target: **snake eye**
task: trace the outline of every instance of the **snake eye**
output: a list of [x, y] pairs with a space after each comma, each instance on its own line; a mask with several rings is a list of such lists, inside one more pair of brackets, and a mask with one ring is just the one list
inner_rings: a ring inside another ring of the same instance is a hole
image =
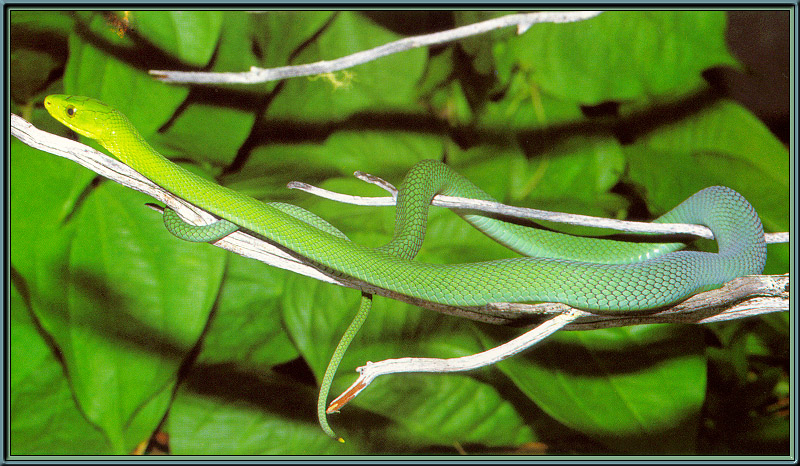
[[71, 117], [75, 115], [76, 109], [74, 106], [68, 106], [66, 109], [66, 111], [67, 115]]

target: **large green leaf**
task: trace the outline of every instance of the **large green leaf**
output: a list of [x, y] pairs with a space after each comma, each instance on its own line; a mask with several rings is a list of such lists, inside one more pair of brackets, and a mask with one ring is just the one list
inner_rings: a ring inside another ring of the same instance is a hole
[[[167, 131], [155, 135], [151, 140], [153, 144], [157, 144], [165, 156], [180, 157], [187, 157], [199, 162], [206, 162], [221, 166], [227, 166], [233, 161], [239, 148], [250, 133], [255, 117], [252, 113], [241, 109], [231, 108], [199, 102], [193, 102], [177, 115]], [[207, 139], [200, 139], [196, 136], [205, 132], [214, 132], [215, 137]]]
[[525, 33], [495, 47], [500, 74], [508, 79], [513, 68], [518, 67], [530, 75], [543, 91], [564, 100], [592, 104], [610, 100], [640, 100], [663, 94], [679, 95], [694, 89], [703, 82], [700, 72], [713, 66], [736, 64], [735, 60], [727, 50], [724, 38], [726, 19], [723, 11], [607, 11], [592, 19], [575, 23], [534, 25]]
[[297, 357], [298, 353], [285, 331], [281, 318], [279, 303], [286, 274], [285, 272], [237, 255], [231, 255], [212, 321], [204, 336], [202, 348], [197, 360], [197, 364], [229, 364], [236, 367], [265, 370], [274, 365], [286, 362]]
[[9, 308], [9, 365], [8, 370], [9, 408], [8, 415], [10, 422], [8, 436], [10, 443], [8, 453], [12, 455], [51, 455], [106, 454], [113, 452], [106, 437], [84, 417], [73, 398], [63, 366], [43, 337], [32, 317], [31, 310], [16, 286], [11, 286]]
[[176, 394], [166, 427], [170, 434], [171, 453], [178, 455], [318, 455], [327, 454], [336, 455], [357, 454], [364, 451], [364, 443], [357, 437], [348, 437], [344, 445], [329, 438], [318, 426], [314, 413], [314, 394], [308, 387], [286, 378], [280, 379], [273, 375], [233, 371], [227, 366], [204, 366], [190, 374], [188, 380]]
[[295, 59], [293, 64], [289, 59], [294, 58], [304, 43], [312, 39], [336, 13], [331, 11], [267, 11], [253, 14], [253, 21], [258, 31], [254, 38], [259, 45], [262, 57], [262, 63], [264, 67], [279, 67], [294, 64], [302, 64]]
[[225, 13], [220, 11], [134, 11], [130, 13], [130, 29], [156, 46], [190, 65], [203, 66], [209, 62], [215, 50], [220, 37], [220, 33]]
[[[498, 363], [498, 367], [543, 410], [561, 423], [590, 436], [619, 451], [690, 454], [694, 452], [697, 431], [706, 389], [706, 369], [701, 330], [696, 328], [676, 326], [641, 326], [636, 327], [559, 334], [522, 355]], [[498, 344], [496, 340], [487, 340], [487, 344]]]
[[[517, 148], [500, 151], [490, 146], [476, 146], [463, 153], [453, 151], [451, 158], [462, 173], [479, 186], [485, 186], [488, 190], [508, 183], [507, 192], [495, 194], [502, 197], [509, 196], [505, 201], [514, 204], [535, 201], [537, 208], [554, 208], [549, 203], [566, 199], [582, 201], [591, 204], [596, 204], [608, 196], [608, 192], [622, 177], [625, 162], [621, 145], [610, 137], [597, 137], [591, 138], [575, 137], [554, 149], [530, 160], [526, 159], [522, 151]], [[504, 180], [494, 181], [499, 176]]]
[[[63, 249], [68, 243], [74, 229], [67, 221], [81, 193], [91, 181], [93, 174], [72, 162], [34, 149], [15, 139], [10, 144], [12, 156], [9, 161], [9, 197], [10, 223], [10, 261], [23, 277], [36, 283], [36, 273], [48, 273], [42, 265], [54, 261], [56, 256], [63, 256]], [[40, 189], [43, 183], [48, 184], [48, 189]]]
[[219, 286], [224, 256], [218, 249], [179, 242], [164, 231], [157, 216], [142, 206], [143, 196], [114, 184], [103, 184], [88, 197], [74, 218], [76, 233], [65, 250], [68, 254], [63, 276], [51, 280], [60, 280], [64, 296], [32, 296], [37, 314], [63, 355], [76, 398], [89, 419], [103, 429], [117, 453], [130, 452], [136, 444], [147, 439], [166, 411], [177, 371], [185, 355], [191, 350], [204, 327]]
[[[415, 101], [415, 84], [424, 71], [425, 50], [417, 49], [399, 54], [391, 55], [330, 75], [298, 78], [288, 81], [268, 109], [267, 117], [277, 119], [298, 119], [304, 121], [341, 120], [357, 112], [373, 111], [383, 113], [390, 109], [407, 111], [418, 109]], [[397, 40], [398, 36], [381, 28], [355, 12], [339, 12], [334, 21], [305, 48], [297, 57], [297, 63], [307, 63], [335, 59]]]

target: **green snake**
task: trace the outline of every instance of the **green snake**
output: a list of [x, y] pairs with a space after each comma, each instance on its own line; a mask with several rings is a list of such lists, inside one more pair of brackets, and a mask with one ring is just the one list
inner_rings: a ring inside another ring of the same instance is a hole
[[[165, 222], [172, 233], [186, 240], [211, 241], [241, 227], [302, 257], [335, 276], [350, 277], [393, 292], [441, 304], [455, 306], [477, 306], [499, 302], [559, 302], [597, 313], [641, 312], [671, 305], [699, 292], [715, 288], [736, 277], [761, 273], [767, 257], [762, 224], [753, 207], [738, 193], [723, 186], [706, 187], [654, 221], [659, 222], [702, 224], [712, 229], [718, 244], [718, 252], [678, 251], [682, 243], [636, 243], [595, 238], [581, 238], [524, 226], [468, 211], [457, 213], [489, 236], [525, 256], [532, 256], [472, 263], [434, 264], [412, 261], [422, 243], [430, 200], [437, 194], [492, 200], [490, 196], [442, 163], [428, 160], [418, 163], [404, 179], [398, 198], [394, 238], [384, 247], [370, 248], [350, 241], [334, 227], [312, 213], [288, 204], [264, 203], [193, 174], [164, 158], [146, 142], [126, 117], [117, 110], [93, 98], [53, 94], [45, 99], [45, 108], [56, 119], [79, 134], [96, 140], [118, 159], [163, 188], [221, 219], [208, 227], [193, 227], [165, 209]], [[320, 397], [323, 404], [337, 364], [368, 311], [372, 298], [365, 293], [360, 310], [338, 347], [323, 380]], [[320, 409], [320, 421], [326, 433], [335, 438]]]

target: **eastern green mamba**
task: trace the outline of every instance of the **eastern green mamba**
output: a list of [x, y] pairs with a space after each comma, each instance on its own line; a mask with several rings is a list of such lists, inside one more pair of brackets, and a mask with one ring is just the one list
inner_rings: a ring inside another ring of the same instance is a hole
[[[726, 187], [714, 186], [700, 191], [655, 221], [700, 224], [711, 228], [718, 243], [718, 252], [677, 251], [683, 244], [632, 243], [591, 238], [580, 238], [521, 226], [477, 214], [458, 212], [468, 221], [499, 242], [523, 254], [543, 256], [514, 258], [474, 263], [431, 264], [412, 261], [423, 241], [429, 203], [436, 193], [491, 200], [488, 195], [440, 162], [422, 161], [406, 175], [398, 199], [395, 234], [391, 242], [377, 249], [354, 244], [327, 222], [298, 207], [260, 201], [196, 176], [171, 162], [154, 150], [120, 112], [93, 98], [53, 94], [45, 99], [45, 107], [53, 117], [78, 133], [98, 141], [111, 154], [163, 188], [222, 219], [218, 222], [195, 230], [167, 210], [164, 219], [173, 234], [187, 240], [212, 241], [241, 227], [302, 256], [334, 275], [352, 277], [375, 286], [436, 303], [455, 306], [477, 306], [499, 302], [559, 302], [597, 313], [641, 312], [674, 304], [696, 293], [718, 287], [736, 277], [761, 273], [767, 257], [762, 224], [753, 207], [740, 194]], [[369, 308], [371, 297], [365, 293], [359, 313], [337, 349], [322, 385], [322, 404], [337, 364]], [[320, 421], [327, 433], [335, 438], [321, 412]]]

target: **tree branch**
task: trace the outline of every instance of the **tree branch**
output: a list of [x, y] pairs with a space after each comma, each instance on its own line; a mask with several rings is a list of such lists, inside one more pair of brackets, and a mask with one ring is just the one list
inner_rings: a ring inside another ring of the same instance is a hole
[[570, 11], [564, 12], [546, 11], [526, 14], [513, 14], [441, 32], [405, 38], [367, 50], [358, 52], [338, 59], [294, 66], [289, 66], [267, 69], [253, 67], [247, 72], [195, 72], [156, 70], [150, 70], [149, 73], [164, 82], [177, 83], [212, 84], [254, 84], [295, 77], [310, 76], [344, 70], [382, 57], [416, 48], [449, 42], [471, 36], [511, 26], [517, 26], [518, 34], [522, 34], [532, 25], [538, 23], [564, 23], [585, 20], [599, 15], [601, 11]]
[[[523, 323], [567, 313], [571, 308], [562, 304], [545, 303], [536, 305], [512, 303], [467, 307], [448, 306], [403, 295], [353, 279], [333, 276], [317, 268], [304, 258], [280, 246], [243, 231], [238, 231], [212, 244], [243, 256], [255, 259], [270, 265], [326, 282], [348, 287], [387, 297], [443, 313], [482, 322], [498, 324]], [[107, 178], [157, 199], [176, 211], [189, 223], [197, 225], [207, 224], [216, 219], [213, 215], [175, 196], [120, 162], [86, 145], [38, 129], [17, 115], [11, 114], [11, 134], [30, 146], [71, 160]], [[696, 295], [682, 304], [694, 302], [711, 294], [720, 294], [716, 301], [698, 305], [697, 309], [719, 314], [721, 320], [728, 313], [730, 318], [788, 310], [788, 293], [775, 295], [775, 289], [781, 289], [781, 282], [776, 284], [770, 281], [770, 275], [736, 279], [748, 281], [747, 287], [724, 288]], [[583, 318], [570, 325], [570, 330], [612, 327], [643, 323], [692, 321], [689, 309], [675, 307], [676, 311], [638, 316], [623, 316], [593, 315], [588, 323]], [[745, 303], [753, 309], [747, 311], [739, 310]], [[788, 289], [788, 274], [783, 288]]]
[[[463, 357], [445, 359], [431, 358], [410, 358], [389, 359], [374, 363], [369, 362], [355, 370], [360, 374], [356, 381], [330, 404], [327, 410], [329, 414], [338, 411], [354, 398], [379, 376], [388, 374], [430, 372], [442, 373], [466, 371], [490, 365], [515, 355], [538, 343], [559, 330], [585, 330], [654, 323], [692, 323], [701, 324], [741, 318], [769, 312], [788, 311], [789, 274], [772, 276], [753, 276], [737, 278], [718, 289], [696, 295], [679, 304], [656, 313], [635, 315], [626, 314], [608, 315], [598, 315], [572, 308], [562, 304], [548, 304], [546, 312], [555, 314], [531, 330], [508, 342], [483, 352]], [[512, 303], [495, 305], [506, 310], [524, 311], [524, 308]]]
[[576, 310], [572, 310], [551, 318], [535, 328], [504, 344], [483, 352], [467, 356], [447, 359], [429, 358], [411, 358], [389, 359], [375, 363], [369, 362], [355, 370], [360, 374], [356, 381], [346, 390], [329, 404], [326, 412], [330, 414], [338, 411], [362, 391], [377, 377], [394, 373], [427, 372], [441, 373], [466, 371], [493, 364], [516, 354], [543, 340], [587, 312]]
[[[81, 143], [40, 130], [17, 115], [11, 113], [11, 134], [27, 145], [73, 161], [103, 176], [124, 186], [137, 190], [162, 202], [180, 214], [183, 219], [194, 225], [203, 225], [213, 222], [217, 217], [189, 203], [167, 191], [126, 165], [107, 155]], [[308, 264], [301, 258], [274, 244], [262, 240], [242, 231], [238, 231], [212, 244], [247, 257], [252, 258], [273, 266], [285, 269], [331, 283], [341, 284], [338, 280], [323, 273]]]
[[[548, 221], [573, 225], [607, 229], [635, 233], [646, 233], [670, 235], [688, 235], [708, 239], [714, 239], [714, 235], [709, 228], [701, 225], [668, 223], [638, 222], [549, 211], [505, 205], [497, 202], [451, 196], [437, 195], [432, 201], [431, 205], [454, 209], [471, 210], [494, 213], [509, 217]], [[367, 206], [395, 206], [398, 189], [390, 183], [374, 175], [358, 171], [354, 175], [361, 180], [378, 186], [390, 193], [391, 197], [369, 197], [349, 195], [331, 191], [302, 182], [294, 181], [288, 183], [287, 187], [304, 191], [322, 198], [349, 204]], [[789, 241], [789, 232], [765, 233], [766, 243], [783, 243]]]

